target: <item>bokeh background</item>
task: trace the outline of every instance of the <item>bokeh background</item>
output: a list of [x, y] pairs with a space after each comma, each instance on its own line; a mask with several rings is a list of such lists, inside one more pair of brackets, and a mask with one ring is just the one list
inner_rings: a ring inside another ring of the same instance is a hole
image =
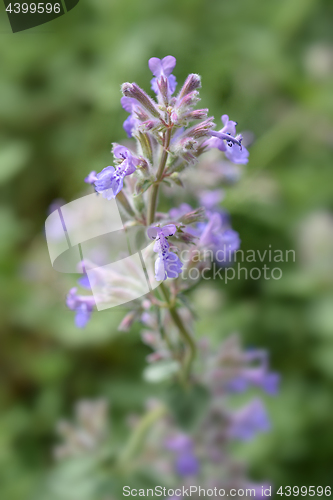
[[91, 169], [99, 171], [110, 163], [110, 143], [124, 139], [122, 124], [127, 115], [120, 107], [120, 83], [131, 80], [149, 89], [148, 58], [171, 54], [177, 57], [176, 77], [180, 83], [190, 71], [203, 75], [202, 105], [218, 118], [224, 112], [239, 122], [239, 130], [252, 130], [255, 136], [249, 164], [239, 184], [228, 189], [223, 205], [231, 212], [234, 227], [241, 235], [243, 249], [296, 249], [296, 261], [282, 264], [282, 280], [234, 281], [227, 285], [215, 280], [192, 294], [199, 316], [198, 335], [207, 335], [216, 341], [238, 330], [245, 345], [269, 349], [272, 368], [282, 374], [281, 394], [267, 400], [273, 431], [244, 446], [240, 453], [248, 459], [253, 479], [269, 479], [276, 485], [332, 485], [333, 441], [333, 12], [332, 0], [139, 0], [82, 0], [69, 14], [44, 26], [13, 35], [1, 4], [0, 39], [1, 68], [0, 79], [0, 260], [1, 274], [0, 317], [1, 331], [0, 500], [33, 499], [36, 486], [52, 462], [55, 423], [61, 416], [70, 416], [74, 402], [83, 397], [105, 396], [111, 400], [113, 428], [118, 440], [126, 436], [125, 415], [142, 411], [145, 399], [156, 391], [140, 378], [149, 350], [141, 344], [137, 328], [128, 334], [116, 331], [124, 311], [99, 312], [85, 331], [75, 330], [72, 313], [63, 305], [66, 292], [74, 283], [74, 277], [57, 274], [50, 265], [43, 229], [49, 205], [57, 197], [69, 202], [85, 193], [83, 179]]

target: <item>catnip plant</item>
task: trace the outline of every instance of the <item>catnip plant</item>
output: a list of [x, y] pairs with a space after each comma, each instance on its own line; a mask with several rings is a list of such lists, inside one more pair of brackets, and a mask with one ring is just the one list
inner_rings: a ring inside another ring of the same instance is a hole
[[[254, 488], [256, 497], [263, 496], [262, 484], [255, 484], [247, 478], [247, 468], [243, 462], [232, 457], [231, 443], [253, 439], [258, 432], [267, 432], [270, 428], [269, 419], [262, 400], [257, 396], [238, 409], [233, 406], [231, 398], [254, 386], [272, 396], [278, 392], [279, 375], [269, 371], [268, 356], [264, 349], [243, 350], [239, 336], [234, 334], [217, 346], [211, 346], [209, 338], [196, 339], [194, 332], [195, 312], [186, 293], [208, 274], [212, 265], [232, 266], [234, 253], [240, 248], [240, 236], [232, 229], [228, 214], [220, 208], [223, 181], [234, 182], [239, 176], [239, 168], [248, 162], [249, 154], [241, 134], [236, 133], [237, 123], [224, 114], [219, 129], [205, 107], [197, 109], [201, 79], [198, 74], [190, 74], [176, 95], [177, 82], [173, 72], [177, 61], [172, 55], [160, 59], [154, 57], [149, 60], [149, 68], [152, 73], [151, 88], [156, 96], [155, 100], [135, 83], [123, 83], [121, 105], [129, 114], [122, 127], [134, 146], [113, 144], [113, 165], [87, 175], [85, 182], [93, 187], [97, 196], [110, 200], [116, 199], [127, 228], [139, 227], [151, 242], [154, 259], [154, 278], [158, 285], [140, 298], [128, 301], [128, 311], [118, 329], [127, 332], [135, 321], [140, 324], [142, 340], [153, 350], [147, 359], [146, 380], [161, 383], [163, 387], [161, 399], [147, 402], [147, 413], [130, 424], [131, 432], [127, 442], [111, 456], [107, 451], [106, 401], [82, 402], [77, 405], [77, 424], [62, 423], [58, 428], [64, 442], [55, 449], [57, 458], [94, 455], [100, 467], [99, 477], [108, 477], [101, 473], [103, 463], [112, 463], [107, 474], [118, 480], [127, 472], [149, 467], [168, 489], [166, 496], [183, 499], [187, 494], [183, 492], [189, 485], [213, 489], [216, 499], [221, 488], [227, 496], [232, 489]], [[92, 280], [102, 282], [100, 295], [79, 293], [76, 286], [67, 295], [67, 305], [75, 314], [76, 327], [83, 328], [90, 321], [98, 301], [107, 301], [107, 296], [134, 286], [133, 276], [120, 285], [117, 277], [83, 259], [80, 264], [83, 274], [78, 284], [87, 291], [93, 288]], [[165, 192], [173, 204], [178, 197], [179, 187], [183, 189], [182, 201], [165, 212], [159, 209], [159, 196]], [[117, 489], [102, 498], [119, 498], [122, 494]], [[204, 160], [215, 150], [214, 161]], [[181, 493], [171, 493], [178, 487]]]

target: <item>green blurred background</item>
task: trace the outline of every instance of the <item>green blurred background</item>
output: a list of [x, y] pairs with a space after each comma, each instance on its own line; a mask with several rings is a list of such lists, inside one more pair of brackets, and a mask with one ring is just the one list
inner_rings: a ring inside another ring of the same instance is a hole
[[0, 255], [1, 277], [0, 314], [1, 333], [0, 500], [32, 499], [34, 488], [52, 461], [55, 422], [62, 416], [71, 415], [73, 403], [82, 397], [107, 396], [111, 402], [114, 431], [119, 438], [126, 435], [125, 414], [142, 410], [145, 399], [154, 391], [140, 379], [148, 349], [141, 344], [137, 327], [131, 334], [116, 332], [124, 311], [97, 313], [85, 331], [75, 330], [72, 313], [63, 305], [66, 292], [74, 283], [73, 277], [58, 274], [51, 268], [43, 232], [48, 206], [57, 197], [69, 202], [85, 193], [83, 179], [91, 169], [99, 171], [110, 163], [110, 143], [123, 140], [122, 123], [127, 115], [119, 105], [121, 82], [134, 81], [148, 89], [150, 77], [146, 60], [171, 54], [177, 58], [176, 77], [180, 83], [190, 71], [203, 75], [202, 105], [218, 118], [224, 112], [239, 122], [239, 130], [252, 130], [257, 138], [251, 149], [250, 162], [239, 185], [228, 189], [224, 205], [232, 214], [233, 227], [240, 232], [243, 249], [296, 249], [296, 262], [284, 263], [282, 280], [232, 281], [226, 286], [216, 280], [195, 290], [193, 297], [199, 314], [198, 335], [209, 335], [215, 342], [238, 330], [246, 345], [269, 349], [272, 367], [282, 375], [281, 394], [267, 401], [273, 425], [272, 432], [243, 447], [242, 454], [248, 459], [253, 479], [269, 479], [276, 485], [332, 485], [333, 453], [333, 149], [333, 0], [139, 0], [82, 0], [70, 13], [44, 26], [13, 35], [1, 4], [0, 38], [1, 69], [0, 80]]

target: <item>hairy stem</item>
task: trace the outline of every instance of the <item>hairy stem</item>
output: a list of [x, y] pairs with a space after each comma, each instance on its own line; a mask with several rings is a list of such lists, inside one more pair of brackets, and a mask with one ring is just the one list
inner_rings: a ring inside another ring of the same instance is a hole
[[169, 305], [170, 314], [174, 322], [178, 328], [183, 340], [187, 346], [187, 352], [184, 363], [184, 379], [187, 384], [190, 374], [191, 366], [196, 354], [196, 346], [194, 341], [191, 335], [187, 330], [184, 325], [182, 320], [178, 313], [176, 306], [170, 304], [169, 296], [163, 281], [160, 286], [162, 292], [166, 300]]
[[124, 471], [125, 468], [136, 455], [140, 449], [141, 445], [154, 422], [158, 420], [166, 414], [167, 410], [164, 405], [160, 405], [147, 413], [141, 420], [134, 430], [130, 437], [121, 454], [119, 458], [118, 465], [120, 471]]
[[156, 176], [156, 181], [151, 187], [150, 197], [148, 205], [147, 218], [147, 226], [153, 224], [155, 218], [155, 214], [157, 202], [157, 199], [160, 182], [162, 180], [163, 174], [168, 156], [168, 149], [170, 144], [171, 132], [171, 128], [168, 128], [165, 133], [163, 144], [163, 149], [161, 157]]

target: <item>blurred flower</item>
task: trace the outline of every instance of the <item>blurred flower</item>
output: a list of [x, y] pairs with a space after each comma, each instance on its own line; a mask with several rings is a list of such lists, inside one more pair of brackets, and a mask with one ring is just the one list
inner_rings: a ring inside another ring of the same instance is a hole
[[57, 426], [58, 433], [63, 439], [63, 443], [55, 447], [54, 454], [57, 459], [61, 459], [89, 453], [99, 448], [104, 442], [108, 430], [107, 415], [107, 403], [105, 399], [99, 399], [97, 400], [82, 400], [77, 403], [75, 409], [75, 423], [72, 424], [64, 420], [60, 421]]
[[208, 223], [199, 223], [197, 226], [200, 232], [200, 245], [207, 248], [211, 248], [213, 250], [216, 259], [218, 263], [229, 263], [232, 259], [232, 255], [240, 246], [240, 240], [239, 235], [237, 232], [230, 228], [227, 214], [221, 211], [217, 212], [207, 212], [208, 218]]
[[90, 320], [91, 314], [95, 305], [95, 300], [93, 296], [82, 296], [77, 294], [77, 288], [73, 287], [69, 292], [66, 299], [66, 303], [68, 308], [76, 312], [75, 319], [75, 323], [78, 328], [84, 328]]
[[184, 434], [179, 434], [168, 438], [165, 442], [165, 447], [169, 450], [175, 452], [177, 455], [175, 465], [177, 473], [181, 476], [191, 476], [199, 474], [199, 462], [193, 452], [194, 444], [193, 440], [188, 436]]
[[180, 454], [179, 454], [176, 460], [175, 465], [177, 473], [181, 476], [193, 476], [198, 474], [200, 468], [198, 459], [190, 452], [185, 452]]
[[205, 190], [200, 193], [200, 204], [209, 210], [216, 208], [224, 198], [224, 191], [221, 189], [216, 189], [214, 190]]
[[252, 440], [257, 432], [264, 432], [270, 430], [270, 423], [268, 419], [267, 413], [261, 400], [259, 399], [255, 399], [239, 410], [232, 414], [229, 432], [230, 437], [242, 440]]
[[265, 367], [259, 367], [257, 368], [250, 368], [242, 369], [240, 375], [229, 381], [227, 387], [232, 392], [243, 392], [248, 389], [249, 384], [251, 384], [261, 388], [267, 393], [271, 395], [276, 395], [278, 391], [279, 385], [280, 377], [278, 373], [268, 373]]

